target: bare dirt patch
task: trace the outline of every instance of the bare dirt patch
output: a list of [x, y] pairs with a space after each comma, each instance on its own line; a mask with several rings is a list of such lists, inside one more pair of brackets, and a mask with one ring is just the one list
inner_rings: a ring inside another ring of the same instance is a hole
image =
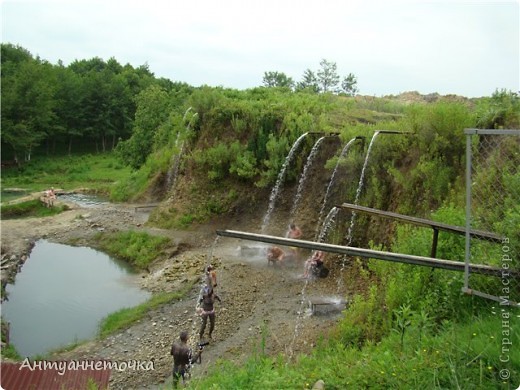
[[184, 300], [165, 305], [147, 314], [143, 319], [127, 329], [102, 339], [89, 341], [70, 351], [55, 354], [54, 359], [108, 359], [112, 361], [154, 361], [154, 371], [112, 371], [110, 387], [114, 389], [144, 389], [163, 388], [171, 379], [172, 358], [169, 354], [171, 344], [182, 330], [190, 331], [193, 346], [197, 342], [200, 320], [195, 311], [203, 276], [203, 268], [209, 261], [216, 266], [218, 274], [217, 292], [223, 300], [216, 304], [217, 320], [212, 342], [204, 349], [202, 364], [193, 369], [194, 379], [208, 371], [219, 358], [240, 362], [262, 347], [261, 339], [265, 337], [265, 353], [272, 355], [280, 353], [292, 358], [299, 353], [308, 353], [316, 344], [317, 340], [336, 324], [340, 315], [339, 311], [310, 316], [308, 302], [311, 297], [333, 297], [346, 296], [345, 287], [337, 285], [335, 269], [328, 278], [307, 282], [302, 279], [303, 263], [281, 268], [269, 267], [261, 252], [257, 257], [238, 249], [242, 246], [255, 246], [256, 244], [223, 237], [218, 239], [214, 230], [233, 226], [235, 230], [256, 231], [258, 227], [248, 226], [239, 220], [215, 222], [187, 231], [162, 230], [144, 226], [147, 214], [131, 205], [106, 204], [98, 207], [82, 208], [71, 204], [72, 209], [56, 216], [47, 218], [2, 221], [2, 250], [7, 259], [13, 257], [21, 264], [23, 256], [29, 254], [34, 242], [42, 237], [53, 242], [96, 247], [95, 239], [97, 232], [137, 229], [172, 238], [172, 245], [163, 258], [159, 259], [141, 276], [143, 288], [153, 291], [169, 291], [193, 285]]

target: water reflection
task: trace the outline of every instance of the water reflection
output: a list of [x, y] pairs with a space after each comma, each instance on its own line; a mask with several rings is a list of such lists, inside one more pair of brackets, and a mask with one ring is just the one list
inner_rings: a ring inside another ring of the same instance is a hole
[[11, 323], [10, 340], [22, 356], [31, 356], [45, 352], [63, 345], [95, 336], [99, 321], [108, 314], [124, 307], [134, 306], [146, 300], [151, 295], [138, 287], [136, 275], [132, 275], [130, 268], [123, 262], [114, 260], [104, 253], [85, 247], [73, 247], [49, 242], [42, 240], [37, 242], [30, 256], [17, 276], [15, 285], [7, 285], [8, 300], [2, 303], [2, 317]]

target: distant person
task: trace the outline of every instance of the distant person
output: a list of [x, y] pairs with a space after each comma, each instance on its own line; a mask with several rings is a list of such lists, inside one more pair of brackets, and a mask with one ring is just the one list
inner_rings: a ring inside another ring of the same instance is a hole
[[207, 266], [205, 274], [206, 278], [206, 284], [211, 288], [214, 290], [217, 285], [217, 275], [214, 267], [211, 264]]
[[53, 187], [51, 187], [51, 189], [44, 191], [43, 196], [41, 199], [41, 200], [45, 205], [47, 207], [53, 207], [56, 199], [56, 196], [55, 191]]
[[284, 259], [285, 255], [284, 251], [280, 248], [276, 246], [272, 246], [268, 248], [267, 254], [268, 266], [272, 263], [274, 266], [283, 264]]
[[[289, 229], [286, 234], [286, 238], [296, 239], [300, 239], [302, 236], [302, 230], [294, 223], [289, 224]], [[290, 247], [292, 253], [292, 257], [293, 261], [297, 261], [300, 257], [299, 249], [296, 247]]]
[[314, 252], [314, 253], [305, 263], [304, 275], [303, 276], [304, 278], [308, 278], [312, 272], [313, 268], [318, 269], [322, 267], [324, 262], [325, 255], [323, 251], [317, 251]]
[[302, 236], [302, 231], [295, 223], [291, 223], [289, 226], [289, 230], [287, 231], [286, 236], [287, 238], [296, 239], [300, 239]]
[[201, 315], [202, 322], [201, 327], [199, 334], [201, 340], [202, 340], [205, 330], [208, 318], [209, 318], [210, 322], [209, 331], [209, 338], [211, 339], [215, 324], [215, 311], [214, 306], [215, 300], [221, 301], [220, 297], [214, 293], [213, 289], [208, 286], [204, 286], [203, 294], [199, 302], [202, 308]]
[[202, 351], [200, 348], [198, 352], [194, 357], [191, 348], [187, 345], [188, 337], [188, 332], [182, 331], [180, 334], [179, 340], [174, 342], [172, 345], [170, 353], [173, 357], [173, 388], [176, 388], [178, 383], [179, 379], [182, 378], [184, 386], [186, 379], [186, 374], [188, 374], [190, 366], [194, 363], [198, 361], [200, 364], [200, 359]]

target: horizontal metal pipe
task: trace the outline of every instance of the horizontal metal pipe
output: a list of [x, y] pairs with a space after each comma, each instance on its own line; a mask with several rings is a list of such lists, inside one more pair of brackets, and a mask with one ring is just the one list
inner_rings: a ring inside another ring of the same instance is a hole
[[[450, 225], [443, 223], [425, 219], [400, 214], [366, 207], [347, 203], [344, 203], [335, 207], [349, 210], [358, 211], [377, 216], [389, 218], [420, 226], [434, 228], [465, 236], [466, 228], [461, 226]], [[493, 242], [502, 242], [503, 237], [495, 233], [476, 230], [471, 230], [470, 235], [476, 238]]]
[[[352, 256], [356, 256], [409, 264], [452, 270], [462, 272], [464, 271], [465, 263], [456, 261], [437, 259], [427, 257], [395, 253], [345, 246], [294, 239], [230, 230], [217, 230], [216, 234], [220, 236], [231, 237], [254, 241], [315, 250], [320, 250], [325, 252], [342, 254]], [[500, 268], [484, 265], [469, 264], [470, 272], [501, 277], [503, 270]], [[510, 275], [518, 274], [518, 271], [514, 271], [509, 270]]]
[[378, 133], [383, 134], [416, 134], [412, 132], [406, 132], [394, 130], [377, 130]]

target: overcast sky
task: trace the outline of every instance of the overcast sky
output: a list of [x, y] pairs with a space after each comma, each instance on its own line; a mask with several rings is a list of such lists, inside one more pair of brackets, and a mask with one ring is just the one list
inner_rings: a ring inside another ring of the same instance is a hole
[[112, 57], [122, 64], [130, 63], [134, 67], [147, 64], [156, 77], [163, 77], [195, 86], [206, 85], [243, 89], [262, 85], [263, 74], [268, 71], [282, 72], [299, 82], [306, 69], [319, 70], [322, 58], [336, 63], [338, 73], [342, 78], [351, 72], [358, 77], [359, 94], [380, 96], [414, 90], [423, 93], [457, 94], [469, 97], [490, 96], [496, 89], [519, 90], [520, 56], [519, 1], [448, 0], [442, 1], [408, 0], [320, 0], [260, 0], [150, 0], [146, 1], [80, 0], [2, 0], [2, 42], [20, 45], [33, 54], [54, 64], [60, 59], [67, 65], [76, 60], [98, 57], [107, 60]]

